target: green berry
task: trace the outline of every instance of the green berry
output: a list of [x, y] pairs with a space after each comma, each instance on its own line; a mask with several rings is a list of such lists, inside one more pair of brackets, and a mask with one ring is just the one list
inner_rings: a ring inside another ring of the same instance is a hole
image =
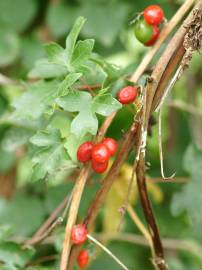
[[151, 40], [153, 34], [153, 30], [152, 26], [147, 23], [144, 19], [142, 19], [138, 20], [135, 24], [134, 31], [136, 37], [140, 42], [144, 44], [150, 40]]

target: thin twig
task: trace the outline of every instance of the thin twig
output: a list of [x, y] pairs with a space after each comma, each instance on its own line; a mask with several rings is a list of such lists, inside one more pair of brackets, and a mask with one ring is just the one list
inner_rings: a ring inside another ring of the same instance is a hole
[[141, 232], [142, 232], [143, 235], [147, 241], [150, 247], [152, 254], [153, 256], [154, 254], [153, 249], [153, 245], [151, 237], [148, 231], [134, 210], [131, 205], [128, 205], [127, 209], [128, 213], [133, 221]]
[[42, 225], [34, 235], [32, 238], [25, 242], [25, 246], [34, 245], [42, 240], [41, 237], [50, 227], [57, 220], [59, 213], [63, 210], [70, 200], [69, 196], [67, 196], [51, 214], [49, 217]]
[[0, 73], [0, 85], [1, 85], [15, 84], [17, 83], [8, 77]]
[[36, 261], [32, 261], [28, 263], [27, 262], [26, 268], [29, 266], [33, 266], [41, 264], [46, 262], [55, 261], [57, 258], [58, 260], [58, 254], [54, 254], [52, 255], [45, 256], [43, 257], [39, 257], [41, 258], [34, 260]]
[[[142, 245], [145, 246], [150, 247], [149, 243], [148, 242], [145, 238], [144, 236], [138, 234], [123, 232], [122, 233], [118, 232], [119, 233], [113, 232], [115, 233], [109, 232], [111, 233], [94, 233], [93, 236], [103, 242], [108, 241], [114, 241], [112, 240], [118, 241], [122, 241], [134, 244]], [[202, 246], [197, 243], [198, 242], [193, 242], [189, 240], [178, 239], [168, 238], [162, 238], [162, 243], [165, 250], [173, 250], [186, 251], [190, 253], [194, 254], [200, 257], [201, 257], [202, 251]], [[52, 244], [55, 242], [55, 236], [48, 236], [41, 244], [41, 245]], [[21, 244], [24, 240], [25, 239], [12, 238], [13, 241], [17, 241], [17, 243]]]
[[186, 183], [190, 181], [190, 179], [185, 177], [175, 177], [174, 179], [165, 181], [161, 178], [157, 178], [159, 177], [155, 178], [147, 178], [146, 181], [148, 181], [156, 183], [179, 183], [181, 184]]
[[185, 102], [181, 100], [175, 99], [176, 100], [171, 100], [166, 102], [166, 104], [167, 106], [183, 110], [183, 111], [187, 112], [196, 116], [198, 116], [202, 117], [202, 111], [200, 110], [195, 106], [191, 104]]
[[[127, 203], [126, 209], [123, 210], [127, 210], [128, 213], [131, 218], [137, 227], [143, 235], [148, 242], [151, 248], [152, 251], [153, 249], [151, 237], [148, 231], [142, 222], [133, 208], [129, 203], [129, 200]], [[116, 190], [117, 193], [122, 197], [126, 196], [125, 195], [123, 191], [115, 186]]]
[[[162, 239], [163, 247], [167, 250], [173, 250], [186, 251], [190, 253], [192, 253], [200, 257], [201, 257], [202, 251], [202, 246], [197, 244], [197, 243], [186, 240], [180, 239], [164, 238]], [[96, 238], [100, 239], [102, 241], [106, 241], [113, 240], [122, 241], [126, 242], [145, 246], [149, 246], [149, 244], [147, 240], [141, 235], [129, 233], [97, 233], [99, 234], [94, 234]]]
[[87, 85], [89, 84], [84, 84], [82, 85], [77, 87], [77, 89], [82, 90], [88, 89], [87, 90], [90, 88], [90, 90], [93, 90], [98, 89], [102, 87], [101, 84]]
[[161, 111], [162, 113], [162, 109], [159, 110], [158, 127], [158, 141], [159, 147], [160, 163], [161, 173], [163, 180], [172, 180], [175, 176], [176, 173], [173, 173], [171, 176], [167, 177], [165, 176], [164, 169], [164, 162], [163, 155], [162, 138], [162, 133], [161, 135], [162, 127], [161, 120], [162, 116]]
[[90, 241], [94, 243], [98, 246], [110, 256], [113, 260], [117, 262], [117, 263], [121, 268], [125, 270], [129, 270], [114, 254], [107, 248], [103, 245], [97, 240], [92, 236], [88, 234], [87, 236]]

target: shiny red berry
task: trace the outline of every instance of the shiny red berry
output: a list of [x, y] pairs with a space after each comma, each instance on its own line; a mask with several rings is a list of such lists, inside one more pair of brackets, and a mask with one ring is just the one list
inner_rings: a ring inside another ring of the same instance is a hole
[[115, 154], [117, 150], [117, 145], [116, 141], [112, 138], [107, 138], [103, 139], [102, 143], [107, 146], [108, 150], [110, 151], [110, 155], [112, 156], [115, 155]]
[[153, 33], [152, 37], [149, 41], [144, 44], [146, 46], [150, 46], [154, 45], [154, 44], [159, 36], [160, 32], [159, 28], [155, 25], [151, 26], [153, 27]]
[[71, 239], [74, 244], [81, 244], [85, 242], [87, 238], [87, 230], [85, 226], [81, 224], [76, 224], [78, 225], [74, 225], [72, 229], [71, 235]]
[[161, 7], [157, 5], [151, 5], [147, 7], [144, 11], [144, 18], [147, 23], [152, 25], [156, 25], [160, 24], [163, 20], [164, 16], [164, 13]]
[[107, 146], [102, 143], [100, 143], [98, 144], [93, 147], [92, 154], [92, 160], [99, 163], [103, 163], [109, 160], [110, 156], [110, 152]]
[[119, 102], [123, 104], [127, 104], [132, 103], [135, 99], [137, 95], [137, 88], [133, 86], [127, 86], [123, 88], [119, 91], [118, 96], [118, 98]]
[[106, 171], [108, 166], [108, 161], [107, 161], [103, 163], [95, 162], [97, 161], [93, 160], [92, 161], [91, 165], [93, 170], [97, 173], [101, 173], [100, 174]]
[[87, 250], [86, 249], [82, 249], [84, 250], [81, 250], [77, 258], [77, 262], [80, 268], [85, 268], [87, 265], [89, 261], [89, 255]]
[[87, 141], [85, 142], [79, 146], [78, 150], [77, 151], [77, 157], [78, 161], [83, 162], [81, 163], [89, 162], [87, 161], [91, 160], [93, 145], [94, 144], [90, 141]]

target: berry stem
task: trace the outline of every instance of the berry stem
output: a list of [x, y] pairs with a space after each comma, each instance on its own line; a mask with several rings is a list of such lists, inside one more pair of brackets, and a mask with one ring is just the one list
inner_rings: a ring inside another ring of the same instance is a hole
[[107, 248], [92, 236], [88, 234], [87, 237], [89, 240], [98, 246], [110, 256], [113, 260], [117, 262], [117, 263], [121, 268], [125, 270], [129, 270], [114, 254]]

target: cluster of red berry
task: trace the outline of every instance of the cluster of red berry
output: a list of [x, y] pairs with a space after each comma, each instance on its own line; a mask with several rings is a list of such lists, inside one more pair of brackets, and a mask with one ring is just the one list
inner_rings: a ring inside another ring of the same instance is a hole
[[159, 25], [163, 22], [164, 18], [164, 13], [161, 7], [157, 5], [151, 5], [146, 8], [143, 12], [143, 19], [142, 16], [138, 18], [135, 22], [134, 32], [137, 39], [146, 46], [152, 46], [156, 41], [160, 33]]
[[112, 138], [105, 138], [101, 143], [95, 144], [91, 141], [87, 141], [80, 145], [77, 151], [77, 158], [79, 162], [85, 163], [91, 160], [91, 165], [93, 170], [98, 173], [103, 173], [107, 169], [110, 157], [114, 156], [117, 150], [117, 145], [116, 141]]
[[[91, 165], [93, 170], [97, 173], [101, 173], [105, 172], [108, 166], [109, 161], [110, 157], [114, 156], [117, 150], [117, 145], [116, 141], [112, 138], [104, 138], [101, 143], [95, 144], [91, 141], [87, 141], [80, 145], [77, 151], [77, 160], [82, 163], [85, 163], [90, 161], [91, 159]], [[137, 87], [133, 86], [126, 86], [119, 91], [117, 97], [120, 103], [123, 104], [128, 104], [134, 102], [138, 94], [138, 90]]]
[[[72, 229], [71, 235], [71, 239], [72, 243], [77, 244], [75, 245], [80, 245], [84, 243], [87, 239], [87, 230], [85, 226], [81, 224], [76, 224]], [[82, 249], [79, 254], [77, 258], [77, 262], [80, 268], [85, 268], [87, 265], [89, 261], [89, 256], [90, 258], [88, 251], [86, 249]]]

